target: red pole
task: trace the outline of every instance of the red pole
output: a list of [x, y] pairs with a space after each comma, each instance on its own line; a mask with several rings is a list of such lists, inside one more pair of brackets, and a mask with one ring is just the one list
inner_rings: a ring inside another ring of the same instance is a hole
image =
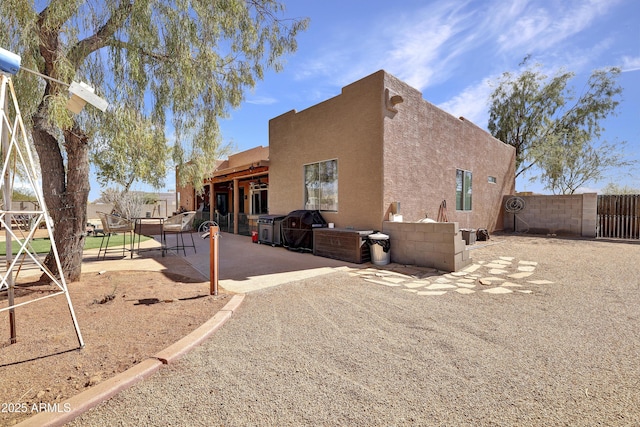
[[218, 250], [219, 226], [212, 226], [209, 228], [210, 246], [210, 295], [218, 296], [218, 285], [219, 257]]

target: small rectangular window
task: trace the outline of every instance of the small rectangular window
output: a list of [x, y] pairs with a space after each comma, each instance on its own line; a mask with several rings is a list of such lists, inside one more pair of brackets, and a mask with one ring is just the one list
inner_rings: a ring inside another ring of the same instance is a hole
[[490, 176], [488, 176], [488, 181], [489, 183], [493, 183], [493, 184], [497, 183], [497, 181], [496, 177]]
[[456, 171], [456, 210], [467, 211], [472, 210], [472, 172], [458, 169]]

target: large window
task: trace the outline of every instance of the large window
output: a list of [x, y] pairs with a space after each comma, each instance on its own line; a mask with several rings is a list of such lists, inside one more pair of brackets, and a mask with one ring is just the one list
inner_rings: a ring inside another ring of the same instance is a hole
[[472, 210], [472, 172], [458, 169], [456, 171], [456, 210], [467, 211]]
[[319, 210], [324, 211], [338, 211], [338, 166], [337, 159], [304, 165], [305, 203], [305, 209]]

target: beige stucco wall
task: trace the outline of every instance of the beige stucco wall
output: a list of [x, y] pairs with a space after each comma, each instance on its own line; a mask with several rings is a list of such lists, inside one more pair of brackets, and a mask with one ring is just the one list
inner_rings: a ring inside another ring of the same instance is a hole
[[300, 112], [291, 111], [269, 121], [270, 177], [269, 210], [271, 214], [286, 214], [291, 211], [304, 208], [304, 186], [303, 165], [331, 159], [338, 159], [338, 212], [321, 212], [326, 221], [335, 223], [337, 228], [350, 227], [366, 229], [380, 229], [382, 224], [382, 121], [381, 112], [383, 73], [376, 74], [345, 87], [340, 95]]
[[[503, 195], [513, 193], [515, 184], [514, 171], [515, 151], [470, 122], [456, 118], [425, 101], [420, 92], [381, 70], [344, 88], [340, 95], [300, 112], [291, 111], [271, 120], [269, 124], [270, 162], [270, 213], [278, 214], [304, 208], [303, 164], [338, 158], [339, 181], [338, 185], [339, 209], [338, 213], [322, 212], [323, 218], [339, 227], [352, 227], [364, 229], [381, 229], [394, 202], [400, 202], [400, 213], [405, 221], [416, 221], [426, 216], [436, 219], [440, 203], [446, 199], [449, 221], [456, 221], [464, 228], [502, 229], [501, 203]], [[455, 212], [456, 168], [472, 171], [473, 175], [473, 210], [469, 212]], [[394, 95], [402, 96], [403, 102], [393, 106], [387, 100]], [[488, 183], [488, 176], [496, 177], [497, 183]]]
[[[393, 202], [400, 202], [400, 213], [405, 221], [416, 221], [428, 216], [436, 220], [441, 202], [446, 199], [448, 221], [457, 221], [462, 228], [486, 228], [490, 230], [502, 229], [501, 202], [504, 194], [513, 194], [515, 183], [514, 169], [515, 149], [494, 138], [488, 133], [469, 121], [455, 117], [424, 100], [421, 93], [393, 76], [385, 74], [385, 88], [389, 90], [390, 96], [401, 95], [403, 102], [395, 106], [397, 114], [385, 108], [384, 131], [384, 205], [389, 211]], [[456, 211], [456, 168], [472, 172], [472, 211]], [[488, 183], [488, 176], [496, 177], [496, 183]]]

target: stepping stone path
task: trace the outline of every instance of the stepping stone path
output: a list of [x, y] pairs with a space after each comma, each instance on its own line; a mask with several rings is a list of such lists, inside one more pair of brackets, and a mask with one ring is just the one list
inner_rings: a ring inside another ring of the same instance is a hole
[[[533, 285], [538, 286], [549, 285], [555, 283], [545, 279], [532, 279], [538, 263], [534, 261], [517, 260], [513, 257], [504, 256], [488, 262], [480, 261], [472, 264], [457, 272], [449, 273], [444, 273], [434, 269], [429, 272], [422, 271], [415, 274], [404, 274], [390, 269], [398, 266], [393, 264], [379, 268], [351, 269], [349, 275], [356, 277], [362, 277], [366, 282], [398, 288], [418, 296], [440, 296], [453, 292], [464, 295], [469, 295], [481, 292], [498, 295], [517, 294], [534, 294], [533, 289], [527, 289]], [[386, 267], [390, 270], [382, 269]]]

